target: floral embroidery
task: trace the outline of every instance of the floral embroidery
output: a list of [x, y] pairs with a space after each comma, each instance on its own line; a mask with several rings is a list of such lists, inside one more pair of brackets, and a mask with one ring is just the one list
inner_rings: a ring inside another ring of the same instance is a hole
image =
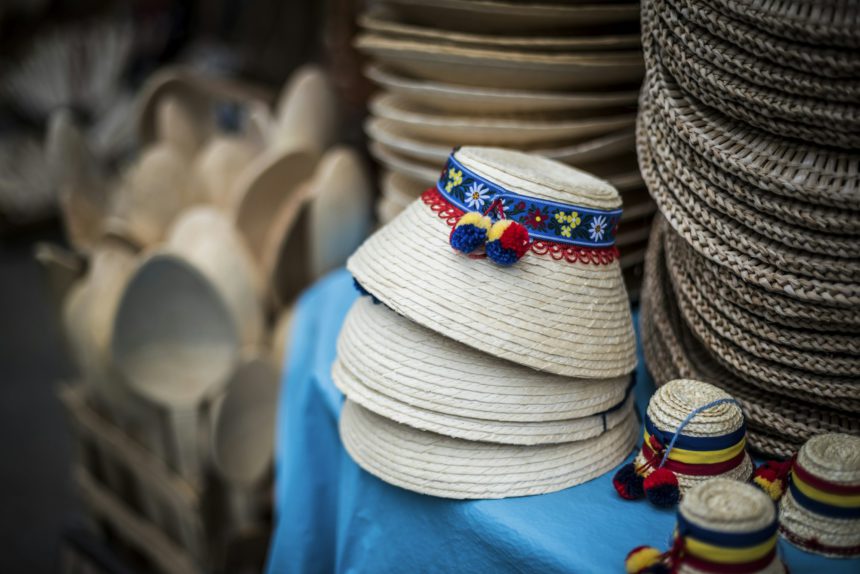
[[468, 206], [473, 209], [478, 210], [483, 208], [485, 201], [489, 199], [489, 189], [481, 183], [476, 182], [472, 182], [469, 186], [465, 199]]
[[591, 239], [595, 241], [599, 241], [603, 239], [603, 235], [606, 230], [607, 224], [605, 216], [597, 216], [591, 221], [590, 234]]
[[544, 230], [546, 227], [548, 218], [546, 213], [538, 207], [536, 207], [529, 210], [527, 216], [524, 221], [525, 225], [531, 229], [538, 230]]
[[606, 210], [574, 206], [541, 199], [518, 195], [478, 176], [460, 164], [452, 155], [441, 174], [437, 188], [451, 204], [464, 211], [474, 210], [482, 211], [494, 201], [503, 207], [498, 214], [489, 214], [492, 219], [502, 218], [509, 219], [524, 226], [535, 241], [553, 242], [595, 248], [603, 248], [613, 245], [621, 213], [620, 209]]

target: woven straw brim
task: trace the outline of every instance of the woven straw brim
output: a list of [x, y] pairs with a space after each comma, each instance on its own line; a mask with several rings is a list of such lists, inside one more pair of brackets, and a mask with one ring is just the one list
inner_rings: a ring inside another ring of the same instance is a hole
[[[690, 490], [682, 500], [679, 507], [679, 514], [689, 522], [703, 528], [718, 532], [736, 535], [758, 531], [772, 524], [776, 519], [773, 503], [768, 496], [752, 485], [739, 483], [733, 480], [714, 479], [705, 482]], [[784, 567], [777, 556], [773, 561], [757, 572], [785, 572]], [[699, 572], [685, 565], [682, 558], [680, 572]]]
[[[723, 473], [712, 475], [688, 475], [675, 471], [673, 471], [678, 480], [679, 486], [682, 494], [691, 488], [703, 482], [716, 478], [724, 478], [743, 482], [747, 482], [753, 476], [754, 466], [749, 454], [745, 454], [742, 462], [736, 467], [729, 471]], [[638, 467], [644, 465], [647, 461], [640, 451], [633, 463]], [[642, 475], [647, 476], [654, 472], [655, 468], [648, 468]]]
[[[681, 65], [685, 67], [695, 59], [715, 76], [729, 79], [724, 88], [730, 98], [737, 96], [736, 88], [752, 90], [766, 88], [762, 93], [770, 96], [769, 101], [760, 101], [764, 113], [769, 114], [778, 109], [796, 115], [797, 119], [825, 118], [830, 111], [839, 109], [840, 102], [850, 106], [860, 94], [860, 80], [843, 73], [843, 77], [822, 77], [815, 68], [796, 69], [782, 62], [773, 62], [734, 44], [720, 39], [709, 30], [695, 24], [672, 6], [673, 0], [651, 0], [648, 5], [649, 36], [643, 39], [652, 52], [657, 48], [665, 58], [667, 66], [668, 60], [675, 57], [685, 60]], [[779, 100], [796, 96], [818, 99], [821, 110], [808, 109], [802, 104], [791, 112], [787, 106], [779, 106]], [[681, 81], [679, 76], [674, 74], [676, 80]]]
[[709, 4], [693, 0], [668, 0], [671, 5], [686, 19], [723, 40], [755, 56], [781, 66], [788, 66], [802, 72], [812, 71], [819, 76], [827, 78], [856, 78], [860, 70], [860, 51], [825, 45], [820, 43], [814, 45], [800, 41], [795, 38], [782, 38], [731, 16], [724, 11]]
[[368, 296], [356, 301], [345, 320], [338, 339], [338, 359], [346, 369], [345, 374], [359, 383], [389, 397], [424, 409], [457, 416], [507, 422], [543, 422], [582, 418], [602, 412], [622, 402], [631, 378], [627, 375], [607, 379], [593, 380], [564, 377], [532, 369], [480, 352], [415, 323], [380, 304], [373, 304]]
[[[774, 248], [781, 253], [786, 252], [786, 247], [799, 252], [842, 261], [860, 257], [860, 239], [855, 235], [836, 232], [832, 233], [798, 224], [798, 218], [793, 218], [793, 213], [783, 214], [771, 208], [774, 202], [764, 203], [761, 198], [766, 192], [752, 191], [759, 199], [758, 205], [748, 200], [749, 188], [725, 182], [728, 188], [723, 188], [715, 168], [704, 163], [686, 144], [675, 138], [672, 131], [663, 124], [658, 113], [646, 105], [641, 119], [644, 128], [650, 135], [649, 141], [658, 162], [671, 164], [666, 167], [681, 184], [674, 187], [685, 191], [684, 202], [692, 212], [703, 214], [703, 218], [716, 219], [730, 219], [740, 224], [730, 227], [749, 235], [759, 253], [768, 244], [766, 240], [780, 243]], [[840, 226], [840, 218], [829, 217], [828, 210], [818, 209], [814, 216], [816, 220], [822, 220], [835, 229]], [[816, 209], [808, 205], [803, 207], [808, 215]], [[784, 257], [799, 257], [789, 251]], [[784, 199], [777, 198], [778, 203], [785, 205]], [[727, 232], [721, 229], [723, 236]]]
[[487, 259], [472, 259], [453, 252], [448, 242], [450, 226], [421, 201], [417, 200], [389, 224], [368, 239], [348, 261], [348, 269], [362, 285], [392, 309], [414, 321], [455, 340], [495, 356], [561, 375], [588, 378], [608, 378], [628, 374], [635, 367], [635, 348], [630, 311], [618, 261], [603, 265], [571, 263], [529, 253], [513, 266], [503, 269]]
[[573, 54], [543, 54], [434, 45], [408, 40], [396, 40], [375, 35], [362, 35], [354, 42], [358, 50], [374, 58], [400, 73], [437, 81], [473, 86], [514, 89], [555, 90], [587, 90], [617, 86], [629, 87], [640, 83], [644, 67], [640, 51], [591, 53], [587, 55]]
[[434, 185], [439, 175], [438, 170], [429, 167], [428, 164], [417, 161], [412, 158], [406, 157], [399, 154], [387, 146], [375, 141], [371, 141], [368, 147], [371, 154], [374, 158], [388, 170], [394, 172], [414, 181], [419, 182], [423, 185], [425, 189]]
[[809, 552], [840, 558], [860, 556], [860, 551], [855, 554], [835, 553], [822, 549], [819, 545], [847, 548], [860, 546], [860, 519], [835, 519], [811, 512], [797, 504], [790, 490], [781, 498], [779, 514], [781, 535], [793, 544]]
[[379, 415], [410, 427], [464, 440], [514, 445], [539, 445], [565, 443], [593, 438], [625, 422], [636, 406], [633, 397], [626, 398], [622, 408], [605, 415], [595, 415], [583, 418], [537, 422], [516, 422], [488, 420], [484, 417], [480, 418], [463, 417], [414, 406], [398, 399], [411, 397], [400, 395], [394, 397], [379, 392], [350, 372], [339, 360], [333, 365], [332, 376], [338, 388], [354, 402]]
[[405, 76], [378, 64], [373, 64], [365, 69], [366, 76], [392, 93], [401, 95], [428, 108], [459, 113], [519, 113], [552, 112], [579, 110], [595, 110], [636, 106], [639, 90], [604, 91], [598, 92], [558, 92], [527, 89], [523, 90], [465, 86], [446, 82], [439, 82]]
[[814, 372], [845, 375], [857, 372], [860, 366], [860, 338], [856, 335], [814, 331], [781, 326], [777, 327], [722, 298], [712, 285], [706, 285], [702, 275], [697, 275], [689, 262], [697, 257], [692, 250], [681, 247], [684, 240], [673, 234], [668, 234], [665, 242], [667, 265], [684, 316], [689, 317], [691, 312], [697, 313], [710, 330], [718, 333], [750, 353], [762, 358], [770, 358], [787, 366], [800, 366]]
[[414, 181], [400, 174], [386, 171], [381, 176], [382, 196], [398, 206], [398, 212], [409, 206], [413, 201], [417, 199], [426, 188], [421, 182]]
[[[635, 152], [635, 130], [631, 128], [588, 139], [582, 142], [563, 146], [531, 149], [527, 151], [558, 161], [572, 165], [595, 174], [595, 167], [605, 167], [608, 173], [617, 173], [626, 167], [622, 161]], [[368, 136], [403, 156], [438, 165], [443, 165], [452, 149], [461, 143], [455, 138], [451, 137], [449, 143], [426, 142], [404, 133], [395, 122], [380, 118], [370, 117], [365, 124], [365, 130]], [[518, 145], [516, 149], [527, 149]]]
[[718, 110], [706, 106], [687, 96], [662, 66], [659, 55], [649, 55], [649, 72], [645, 89], [651, 105], [661, 114], [664, 125], [670, 126], [677, 136], [704, 158], [726, 172], [762, 190], [796, 201], [802, 201], [840, 208], [860, 209], [860, 155], [774, 136], [742, 122], [728, 118]]
[[[783, 234], [779, 241], [766, 237], [762, 231], [778, 234], [779, 228], [761, 229], [755, 224], [756, 214], [750, 214], [751, 225], [747, 226], [711, 207], [700, 198], [714, 192], [694, 179], [680, 177], [685, 170], [669, 149], [662, 148], [655, 138], [640, 144], [640, 158], [643, 174], [649, 181], [652, 193], [661, 210], [673, 222], [683, 220], [684, 225], [679, 225], [688, 240], [700, 252], [717, 250], [754, 258], [761, 272], [776, 275], [783, 269], [788, 270], [786, 281], [802, 282], [807, 277], [821, 282], [823, 289], [852, 293], [850, 287], [842, 284], [860, 283], [860, 240], [847, 238], [831, 243], [823, 238], [815, 254], [787, 245], [797, 234]], [[647, 113], [643, 111], [641, 133], [656, 133], [649, 131]], [[815, 239], [814, 234], [809, 234], [809, 240]], [[646, 144], [650, 149], [641, 150]], [[803, 244], [803, 238], [796, 241]]]
[[440, 22], [445, 22], [448, 28], [471, 32], [506, 34], [558, 34], [560, 30], [572, 32], [576, 30], [592, 30], [596, 27], [614, 28], [635, 23], [639, 15], [639, 5], [631, 2], [611, 3], [589, 2], [572, 4], [560, 3], [527, 3], [495, 0], [491, 2], [477, 2], [470, 0], [392, 0], [389, 4], [404, 20], [419, 23], [426, 26], [438, 27]]
[[540, 35], [530, 36], [475, 34], [441, 29], [435, 27], [411, 25], [391, 19], [385, 14], [366, 13], [359, 16], [358, 24], [366, 30], [388, 36], [416, 39], [423, 39], [428, 42], [443, 43], [492, 49], [497, 48], [530, 51], [564, 51], [581, 52], [638, 48], [641, 43], [639, 33], [610, 35], [570, 35], [562, 36]]
[[768, 455], [782, 457], [791, 456], [809, 437], [826, 432], [860, 433], [860, 423], [854, 415], [841, 411], [841, 401], [834, 399], [826, 409], [795, 399], [788, 399], [774, 393], [762, 391], [740, 379], [717, 363], [692, 334], [680, 316], [666, 269], [663, 254], [663, 239], [667, 226], [666, 221], [659, 217], [655, 224], [646, 262], [640, 318], [642, 333], [643, 350], [647, 366], [658, 386], [672, 379], [683, 377], [706, 381], [723, 388], [740, 402], [748, 423], [748, 442], [751, 448]]
[[860, 7], [854, 2], [821, 2], [814, 0], [767, 0], [759, 2], [751, 2], [747, 0], [718, 0], [716, 4], [723, 10], [740, 20], [744, 21], [774, 35], [815, 44], [860, 48]]
[[369, 105], [370, 111], [376, 116], [388, 120], [403, 134], [423, 141], [449, 143], [453, 140], [462, 145], [527, 145], [533, 147], [564, 141], [579, 141], [634, 127], [635, 113], [626, 112], [619, 114], [602, 116], [592, 115], [575, 119], [552, 117], [528, 117], [516, 116], [506, 117], [435, 113], [411, 102], [407, 99], [393, 94], [383, 94], [372, 99]]
[[860, 97], [860, 83], [855, 79], [840, 80], [804, 74], [789, 68], [770, 65], [713, 37], [704, 29], [693, 27], [682, 19], [661, 0], [654, 0], [653, 4], [661, 23], [652, 30], [653, 39], [660, 47], [662, 63], [686, 92], [705, 104], [719, 109], [728, 116], [783, 137], [792, 137], [824, 145], [855, 149], [860, 143], [860, 107], [856, 103]]
[[757, 316], [774, 324], [781, 336], [784, 332], [782, 326], [814, 330], [823, 335], [831, 333], [841, 333], [845, 336], [852, 336], [860, 325], [860, 309], [855, 307], [833, 306], [818, 302], [802, 301], [789, 296], [766, 291], [745, 281], [724, 267], [713, 262], [697, 253], [684, 239], [673, 233], [667, 237], [667, 257], [673, 260], [672, 269], [686, 269], [691, 276], [698, 278], [698, 286], [703, 289], [713, 288], [719, 295], [720, 299], [729, 301], [740, 308], [748, 316]]
[[354, 461], [370, 473], [391, 484], [423, 494], [458, 499], [489, 499], [549, 493], [583, 483], [610, 471], [627, 457], [635, 443], [638, 423], [632, 414], [628, 420], [596, 438], [557, 445], [523, 446], [505, 445], [461, 440], [411, 428], [375, 414], [347, 399], [340, 418], [340, 433], [344, 446]]
[[[642, 172], [651, 193], [660, 209], [678, 232], [700, 253], [737, 274], [746, 281], [773, 292], [791, 293], [794, 298], [836, 305], [852, 306], [860, 303], [860, 283], [855, 281], [855, 272], [850, 267], [843, 277], [839, 272], [839, 266], [834, 262], [822, 261], [822, 268], [827, 262], [828, 275], [840, 276], [840, 280], [806, 277], [790, 271], [791, 267], [768, 264], [763, 251], [758, 259], [741, 250], [739, 244], [748, 249], [754, 249], [756, 242], [746, 241], [743, 235], [737, 236], [733, 245], [718, 236], [713, 229], [697, 221], [693, 216], [670, 191], [674, 183], [666, 167], [659, 164], [653, 156], [645, 119], [640, 116], [640, 123], [638, 127], [638, 150]], [[795, 252], [793, 260], [800, 260]], [[773, 256], [779, 261], [776, 252]], [[737, 225], [728, 225], [727, 229]]]

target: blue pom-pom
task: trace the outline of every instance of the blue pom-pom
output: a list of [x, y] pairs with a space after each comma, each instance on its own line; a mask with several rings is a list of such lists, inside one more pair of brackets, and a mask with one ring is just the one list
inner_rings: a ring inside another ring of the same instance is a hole
[[663, 508], [667, 508], [675, 506], [680, 500], [680, 490], [678, 481], [674, 473], [665, 468], [658, 468], [647, 477], [644, 482], [645, 495], [650, 502], [656, 506]]
[[612, 480], [614, 488], [622, 498], [629, 500], [641, 499], [645, 494], [643, 485], [644, 481], [643, 477], [635, 471], [635, 463], [628, 463], [621, 467], [616, 473]]
[[471, 253], [480, 247], [486, 242], [487, 230], [477, 226], [469, 224], [462, 224], [454, 228], [450, 238], [450, 242], [453, 248], [463, 253]]
[[486, 251], [487, 257], [497, 264], [505, 267], [517, 262], [520, 258], [516, 252], [510, 249], [506, 249], [502, 246], [500, 241], [493, 241], [486, 244]]

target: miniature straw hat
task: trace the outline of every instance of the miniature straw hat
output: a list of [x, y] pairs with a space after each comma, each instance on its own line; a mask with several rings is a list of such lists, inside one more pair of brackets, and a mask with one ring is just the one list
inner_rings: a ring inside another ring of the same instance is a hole
[[[636, 362], [632, 322], [612, 231], [620, 216], [620, 199], [614, 187], [585, 173], [541, 157], [501, 149], [468, 147], [455, 150], [436, 187], [428, 190], [393, 221], [367, 240], [346, 264], [361, 286], [396, 312], [441, 334], [494, 356], [557, 374], [586, 378], [611, 378], [631, 372]], [[495, 209], [496, 223], [483, 219], [480, 212]], [[481, 246], [482, 228], [487, 242]]]
[[625, 562], [627, 572], [631, 574], [662, 571], [661, 566], [668, 571], [691, 574], [714, 572], [737, 572], [777, 574], [787, 572], [777, 552], [777, 518], [774, 506], [768, 496], [751, 485], [727, 479], [719, 478], [700, 483], [690, 489], [680, 504], [672, 548], [663, 554], [653, 547], [638, 547], [629, 553]]
[[346, 450], [362, 468], [388, 483], [423, 494], [456, 499], [488, 499], [549, 493], [586, 482], [607, 472], [622, 461], [633, 447], [638, 426], [636, 417], [630, 414], [624, 422], [595, 438], [570, 443], [530, 446], [508, 445], [462, 440], [412, 428], [373, 413], [348, 399], [344, 405], [340, 421], [340, 434]]
[[[657, 385], [679, 378], [692, 378], [711, 382], [730, 392], [743, 407], [748, 425], [748, 442], [752, 449], [778, 457], [789, 457], [811, 436], [824, 432], [841, 432], [860, 433], [860, 423], [855, 416], [841, 409], [842, 400], [834, 400], [825, 407], [794, 398], [788, 398], [751, 385], [723, 367], [690, 331], [678, 308], [664, 258], [663, 239], [670, 231], [665, 220], [658, 216], [646, 261], [641, 314], [643, 350], [646, 364]], [[708, 283], [713, 280], [708, 276], [701, 276], [700, 283]]]
[[337, 358], [333, 370], [334, 382], [349, 398], [376, 413], [409, 426], [464, 439], [511, 444], [540, 444], [576, 441], [596, 436], [626, 420], [632, 411], [629, 375], [600, 380], [572, 379], [531, 369], [481, 353], [414, 323], [365, 296], [356, 302], [346, 318], [339, 337]]
[[676, 504], [682, 493], [698, 483], [715, 477], [748, 480], [753, 472], [752, 462], [746, 450], [746, 426], [743, 414], [737, 401], [717, 387], [700, 381], [681, 379], [669, 382], [658, 389], [650, 400], [645, 419], [644, 441], [641, 451], [633, 462], [621, 468], [612, 481], [616, 489], [624, 499], [636, 499], [645, 496], [655, 505], [667, 507]]
[[811, 438], [800, 450], [792, 467], [788, 483], [788, 490], [780, 502], [780, 531], [785, 538], [795, 545], [810, 552], [835, 557], [860, 557], [860, 437], [846, 434], [823, 434]]

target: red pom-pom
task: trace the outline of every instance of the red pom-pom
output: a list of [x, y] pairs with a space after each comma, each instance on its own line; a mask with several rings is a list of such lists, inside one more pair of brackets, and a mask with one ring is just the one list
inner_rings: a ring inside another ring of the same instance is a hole
[[786, 490], [787, 476], [791, 465], [791, 461], [782, 462], [772, 461], [767, 461], [756, 469], [753, 475], [752, 482], [767, 494], [775, 501], [779, 500]]
[[513, 221], [511, 221], [500, 238], [501, 246], [505, 249], [510, 249], [520, 258], [528, 251], [530, 238], [529, 233], [525, 226]]
[[677, 478], [673, 472], [665, 468], [658, 468], [644, 479], [644, 485], [645, 494], [649, 501], [656, 506], [665, 508], [674, 506], [680, 501], [680, 490]]
[[636, 470], [635, 463], [628, 463], [623, 466], [617, 471], [612, 480], [615, 489], [621, 497], [627, 500], [635, 500], [644, 497], [643, 478]]

